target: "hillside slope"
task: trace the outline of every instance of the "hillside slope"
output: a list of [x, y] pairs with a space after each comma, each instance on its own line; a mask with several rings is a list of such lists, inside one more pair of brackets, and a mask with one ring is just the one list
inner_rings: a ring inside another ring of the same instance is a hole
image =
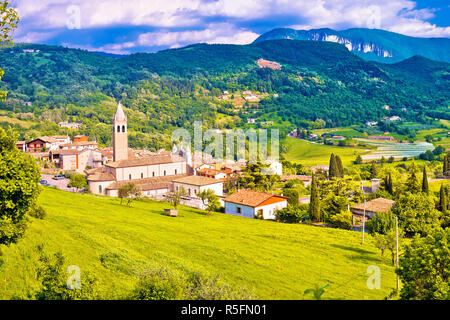
[[257, 42], [279, 39], [304, 40], [337, 42], [348, 48], [348, 50], [367, 60], [389, 63], [397, 62], [418, 55], [434, 60], [450, 62], [450, 39], [446, 38], [427, 38], [411, 37], [396, 33], [378, 29], [354, 28], [346, 30], [338, 31], [326, 28], [321, 29], [301, 30], [297, 30], [286, 28], [275, 29], [263, 34], [254, 41]]
[[[381, 299], [389, 293], [395, 284], [394, 270], [387, 257], [381, 257], [370, 236], [366, 236], [366, 244], [362, 246], [359, 232], [355, 232], [300, 225], [293, 225], [243, 218], [217, 213], [207, 217], [202, 211], [182, 207], [178, 218], [167, 217], [162, 214], [168, 204], [152, 202], [133, 202], [132, 207], [121, 206], [118, 199], [102, 198], [65, 192], [47, 188], [41, 193], [40, 202], [48, 214], [45, 220], [33, 220], [23, 239], [8, 248], [2, 247], [3, 254], [0, 258], [0, 299], [22, 298], [38, 289], [35, 275], [37, 256], [36, 246], [43, 244], [46, 251], [51, 253], [61, 250], [66, 257], [66, 264], [79, 266], [83, 272], [92, 272], [98, 279], [102, 296], [106, 298], [120, 298], [129, 294], [136, 282], [136, 270], [143, 270], [148, 264], [164, 262], [179, 270], [197, 270], [221, 275], [229, 284], [242, 286], [254, 291], [255, 295], [263, 299], [304, 299], [303, 290], [319, 285], [329, 284], [323, 299]], [[371, 264], [381, 267], [382, 286], [380, 290], [367, 290], [367, 269]]]

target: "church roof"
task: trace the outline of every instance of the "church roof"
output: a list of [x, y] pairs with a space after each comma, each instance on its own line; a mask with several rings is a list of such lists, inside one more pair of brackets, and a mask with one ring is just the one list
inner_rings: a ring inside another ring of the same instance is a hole
[[187, 176], [185, 177], [179, 178], [174, 180], [174, 182], [191, 185], [198, 186], [205, 186], [224, 182], [224, 180], [220, 179], [216, 179], [208, 177], [200, 176]]
[[113, 120], [114, 122], [121, 121], [127, 121], [127, 119], [123, 110], [122, 107], [121, 103], [119, 102], [115, 115]]
[[170, 176], [165, 176], [148, 178], [144, 179], [132, 180], [127, 180], [115, 182], [108, 186], [106, 189], [111, 190], [118, 190], [122, 186], [127, 184], [131, 182], [139, 186], [143, 192], [144, 191], [163, 189], [168, 189], [174, 180], [181, 177], [183, 177], [186, 175], [172, 175]]
[[185, 162], [185, 159], [179, 156], [173, 155], [153, 155], [144, 157], [132, 159], [122, 160], [108, 163], [105, 165], [114, 168], [120, 168], [133, 167], [153, 165], [164, 164], [170, 163]]

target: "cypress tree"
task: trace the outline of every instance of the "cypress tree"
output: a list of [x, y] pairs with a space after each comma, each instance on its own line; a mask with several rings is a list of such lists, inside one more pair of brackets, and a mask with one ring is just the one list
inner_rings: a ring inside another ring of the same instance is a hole
[[310, 216], [312, 221], [319, 222], [320, 222], [320, 209], [319, 196], [316, 179], [314, 174], [312, 175], [311, 190], [311, 195], [310, 199], [309, 210]]
[[410, 176], [409, 176], [406, 184], [409, 192], [414, 193], [420, 192], [420, 182], [419, 182], [417, 177], [415, 164], [413, 161], [410, 171]]
[[336, 160], [335, 155], [332, 153], [330, 157], [329, 166], [329, 178], [333, 178], [337, 176], [338, 174]]
[[388, 178], [388, 191], [392, 196], [393, 194], [393, 186], [392, 177], [391, 173], [389, 173]]
[[344, 171], [341, 159], [337, 154], [335, 157], [335, 158], [338, 174], [339, 177], [343, 177], [344, 175]]
[[447, 198], [446, 191], [443, 185], [444, 184], [441, 184], [440, 193], [440, 199], [439, 204], [440, 208], [439, 208], [441, 212], [442, 212], [445, 214], [447, 210]]
[[375, 179], [376, 178], [378, 174], [378, 170], [376, 165], [375, 162], [376, 161], [373, 161], [371, 167], [370, 171], [371, 173], [371, 179]]
[[424, 166], [423, 171], [423, 175], [422, 188], [422, 192], [427, 194], [428, 196], [429, 192], [428, 180], [427, 175], [426, 166]]
[[447, 153], [445, 156], [444, 154], [443, 167], [443, 174], [444, 176], [448, 176], [449, 166], [449, 156]]

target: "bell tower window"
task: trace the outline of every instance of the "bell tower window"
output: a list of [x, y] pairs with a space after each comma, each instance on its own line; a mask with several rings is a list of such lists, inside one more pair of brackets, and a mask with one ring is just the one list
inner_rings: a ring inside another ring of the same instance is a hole
[[120, 133], [120, 126], [117, 126], [117, 132]]
[[122, 132], [125, 133], [126, 132], [126, 128], [124, 124], [122, 127]]

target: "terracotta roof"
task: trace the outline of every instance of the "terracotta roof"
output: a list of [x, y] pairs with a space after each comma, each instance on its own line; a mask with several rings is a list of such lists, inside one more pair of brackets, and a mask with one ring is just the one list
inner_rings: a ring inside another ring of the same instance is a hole
[[70, 138], [67, 136], [42, 136], [37, 139], [42, 139], [40, 140], [51, 143], [56, 142], [57, 142], [57, 139], [65, 139]]
[[99, 144], [95, 141], [81, 141], [72, 143], [66, 144], [59, 145], [61, 146], [59, 147], [63, 147], [78, 146], [95, 145], [97, 145]]
[[203, 186], [215, 184], [220, 183], [221, 183], [225, 180], [220, 179], [216, 179], [208, 177], [200, 176], [187, 176], [179, 179], [175, 179], [174, 182], [182, 183], [197, 186]]
[[186, 161], [182, 157], [178, 156], [168, 155], [154, 155], [150, 156], [145, 157], [118, 161], [108, 163], [106, 166], [114, 168], [134, 167], [139, 166], [144, 166], [161, 164], [181, 162]]
[[140, 186], [142, 191], [145, 191], [161, 189], [168, 189], [174, 180], [185, 175], [174, 175], [170, 176], [165, 176], [149, 178], [145, 179], [133, 180], [128, 180], [115, 182], [110, 185], [105, 189], [112, 190], [118, 190], [122, 186], [127, 184], [131, 182], [136, 184]]
[[106, 172], [95, 172], [95, 173], [88, 175], [87, 180], [90, 181], [115, 181], [115, 177], [111, 174]]
[[262, 192], [259, 192], [251, 190], [243, 189], [224, 198], [224, 201], [247, 206], [253, 207], [257, 207], [261, 204], [269, 199], [274, 198], [279, 198], [279, 202], [284, 201], [288, 198], [282, 196], [274, 195]]
[[[365, 207], [366, 211], [375, 212], [386, 212], [390, 211], [392, 207], [395, 203], [395, 201], [383, 198], [378, 198], [373, 200], [366, 202]], [[364, 210], [364, 203], [360, 203], [351, 207], [351, 209], [362, 210]]]
[[282, 181], [286, 181], [296, 179], [298, 179], [304, 182], [312, 181], [312, 177], [311, 176], [301, 175], [282, 175], [281, 178]]
[[221, 171], [216, 169], [202, 168], [204, 169], [199, 169], [197, 172], [201, 174], [212, 175], [216, 175], [220, 173], [221, 173]]
[[89, 150], [86, 149], [82, 150], [71, 149], [73, 150], [53, 150], [49, 152], [53, 155], [57, 154], [62, 155], [75, 155], [80, 154]]

